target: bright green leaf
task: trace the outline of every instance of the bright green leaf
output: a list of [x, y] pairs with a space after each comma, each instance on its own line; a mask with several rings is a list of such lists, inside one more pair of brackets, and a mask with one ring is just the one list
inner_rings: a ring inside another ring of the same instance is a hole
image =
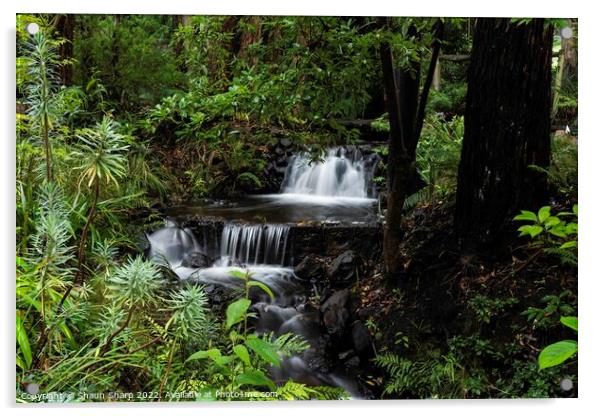
[[564, 325], [576, 331], [578, 330], [578, 318], [574, 316], [564, 316], [560, 318], [560, 322]]
[[578, 348], [577, 342], [572, 340], [565, 340], [549, 345], [540, 352], [538, 359], [539, 368], [542, 369], [559, 365], [568, 359], [576, 353]]
[[276, 366], [280, 366], [280, 358], [273, 346], [269, 343], [259, 338], [255, 337], [249, 337], [245, 342], [247, 346], [255, 352], [266, 362]]
[[249, 299], [242, 298], [232, 303], [227, 307], [226, 314], [226, 328], [229, 329], [235, 324], [239, 322], [244, 318], [251, 303]]
[[577, 247], [577, 241], [569, 241], [564, 243], [558, 248], [563, 249], [567, 249]]
[[262, 371], [258, 370], [248, 370], [241, 374], [236, 377], [236, 382], [242, 385], [246, 384], [248, 385], [263, 386], [267, 386], [271, 388], [269, 389], [275, 390], [276, 387], [273, 381], [268, 378]]
[[547, 218], [550, 217], [551, 206], [544, 206], [539, 209], [537, 216], [540, 223], [544, 223]]
[[526, 225], [519, 227], [518, 231], [521, 231], [520, 236], [530, 235], [533, 238], [540, 234], [543, 230], [543, 229], [544, 228], [539, 225]]
[[26, 330], [20, 316], [18, 314], [16, 317], [16, 336], [18, 345], [23, 356], [25, 366], [26, 367], [22, 369], [29, 369], [32, 363], [32, 354], [29, 340], [27, 334]]
[[525, 220], [530, 221], [537, 222], [537, 217], [535, 213], [530, 211], [522, 210], [521, 209], [521, 214], [515, 216], [513, 220]]
[[250, 358], [247, 348], [243, 345], [239, 344], [233, 347], [233, 351], [245, 364], [249, 366], [251, 365]]
[[251, 281], [247, 284], [250, 286], [254, 286], [258, 287], [268, 294], [270, 297], [270, 298], [274, 299], [274, 295], [272, 291], [268, 286], [261, 282], [257, 281]]

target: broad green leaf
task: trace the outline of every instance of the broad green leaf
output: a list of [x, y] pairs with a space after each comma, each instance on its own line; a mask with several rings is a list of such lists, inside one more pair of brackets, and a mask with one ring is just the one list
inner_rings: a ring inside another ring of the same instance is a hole
[[258, 354], [260, 358], [267, 362], [276, 366], [280, 366], [280, 358], [273, 346], [269, 343], [259, 338], [255, 337], [249, 337], [245, 342], [248, 347]]
[[248, 370], [241, 374], [236, 377], [236, 383], [243, 385], [268, 386], [271, 390], [275, 390], [276, 387], [273, 381], [268, 378], [262, 371], [258, 370]]
[[239, 344], [233, 347], [233, 351], [245, 364], [249, 366], [251, 365], [250, 358], [247, 348], [243, 345]]
[[577, 247], [577, 241], [569, 241], [564, 243], [558, 248], [562, 249], [565, 249]]
[[20, 316], [18, 314], [16, 317], [16, 336], [18, 345], [23, 356], [25, 366], [26, 367], [22, 369], [29, 369], [31, 365], [32, 361], [32, 354], [30, 344], [25, 327], [24, 326]]
[[565, 227], [561, 226], [556, 226], [558, 227], [554, 227], [549, 230], [548, 230], [550, 234], [554, 235], [558, 237], [565, 238], [567, 235], [565, 231]]
[[561, 224], [561, 220], [558, 217], [554, 216], [550, 216], [544, 223], [545, 228], [548, 229], [550, 228], [558, 225]]
[[542, 228], [540, 225], [525, 225], [518, 228], [518, 231], [520, 231], [520, 236], [530, 235], [533, 238], [540, 234], [543, 230], [543, 226]]
[[546, 347], [540, 352], [538, 359], [539, 368], [542, 369], [559, 365], [568, 359], [576, 353], [578, 348], [577, 342], [572, 340], [562, 340], [564, 341], [557, 342]]
[[551, 207], [549, 206], [544, 206], [539, 209], [537, 216], [540, 223], [544, 223], [550, 216]]
[[525, 220], [530, 221], [537, 222], [537, 216], [534, 212], [523, 210], [521, 210], [521, 214], [516, 215], [513, 220]]
[[274, 295], [272, 291], [268, 286], [261, 282], [257, 281], [251, 281], [247, 284], [250, 286], [255, 286], [260, 288], [270, 296], [270, 298], [274, 299]]
[[188, 357], [186, 361], [210, 358], [214, 360], [216, 358], [221, 356], [221, 352], [218, 349], [214, 348], [213, 349], [207, 350], [202, 350], [194, 353], [190, 356]]
[[560, 318], [560, 322], [564, 325], [576, 331], [578, 331], [578, 318], [574, 316], [564, 316]]
[[247, 278], [247, 273], [244, 272], [239, 270], [232, 270], [229, 272], [230, 276], [241, 279], [246, 280]]
[[245, 316], [248, 309], [251, 304], [250, 300], [243, 298], [232, 303], [227, 307], [226, 314], [226, 328], [229, 329], [235, 324], [241, 321]]
[[575, 215], [578, 216], [578, 204], [577, 204], [573, 205], [573, 206], [572, 210]]

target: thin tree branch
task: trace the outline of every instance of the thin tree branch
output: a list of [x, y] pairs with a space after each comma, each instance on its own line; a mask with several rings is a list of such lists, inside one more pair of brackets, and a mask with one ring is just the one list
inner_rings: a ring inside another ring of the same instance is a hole
[[429, 93], [432, 83], [441, 46], [441, 38], [442, 40], [444, 26], [442, 20], [439, 20], [435, 25], [434, 33], [435, 37], [432, 47], [432, 54], [425, 82], [422, 91], [418, 109], [416, 116], [413, 143], [416, 146], [420, 138], [421, 132], [423, 127], [427, 101]]

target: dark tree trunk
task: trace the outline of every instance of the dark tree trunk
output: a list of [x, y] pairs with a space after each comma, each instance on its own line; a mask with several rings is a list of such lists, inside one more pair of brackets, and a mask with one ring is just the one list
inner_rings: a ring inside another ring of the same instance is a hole
[[61, 60], [60, 73], [62, 84], [68, 86], [73, 83], [73, 66], [71, 62], [74, 56], [73, 49], [74, 32], [75, 22], [75, 15], [71, 14], [59, 15], [57, 24], [57, 28], [59, 35], [64, 41], [59, 48], [59, 53]]
[[244, 18], [243, 17], [244, 26], [240, 30], [240, 44], [238, 54], [237, 53], [238, 58], [245, 60], [250, 66], [255, 66], [258, 62], [258, 54], [249, 50], [249, 46], [260, 42], [262, 38], [262, 18], [259, 16], [249, 16]]
[[547, 182], [545, 176], [530, 169], [529, 165], [548, 167], [550, 154], [551, 59], [552, 55], [552, 28], [541, 19], [534, 19], [528, 24], [514, 24], [508, 19], [479, 19], [476, 24], [468, 76], [467, 108], [465, 118], [465, 130], [458, 181], [455, 224], [463, 251], [470, 251], [485, 248], [504, 236], [504, 229], [511, 232], [508, 222], [521, 209], [533, 209], [546, 202]]
[[[183, 54], [185, 48], [184, 41], [181, 37], [180, 39], [177, 39], [174, 45], [174, 52], [176, 59], [178, 63], [178, 70], [182, 72], [187, 72], [187, 66]], [[189, 16], [183, 15], [172, 15], [172, 26], [174, 34], [180, 27], [186, 27], [189, 23]]]
[[[387, 211], [385, 217], [383, 248], [383, 254], [386, 274], [391, 278], [398, 277], [402, 267], [399, 250], [402, 234], [401, 225], [404, 201], [415, 188], [416, 168], [416, 149], [422, 128], [425, 108], [429, 90], [432, 82], [436, 62], [440, 48], [440, 42], [435, 40], [433, 47], [430, 65], [423, 88], [420, 95], [420, 61], [416, 61], [402, 70], [395, 69], [392, 51], [389, 43], [385, 41], [381, 42], [380, 51], [387, 110], [389, 117], [390, 128], [389, 151], [387, 163]], [[436, 39], [441, 38], [443, 25], [439, 21], [436, 26]], [[415, 28], [411, 27], [408, 32], [408, 36], [416, 36]], [[380, 21], [380, 26], [388, 26], [384, 19]]]

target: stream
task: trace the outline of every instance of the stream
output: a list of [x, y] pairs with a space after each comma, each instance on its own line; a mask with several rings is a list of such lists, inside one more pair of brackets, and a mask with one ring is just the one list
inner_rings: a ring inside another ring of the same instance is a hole
[[[354, 398], [362, 398], [363, 394], [347, 371], [340, 355], [329, 353], [329, 330], [323, 325], [324, 314], [330, 310], [324, 307], [331, 299], [318, 308], [309, 302], [313, 287], [295, 274], [294, 246], [290, 228], [301, 222], [364, 224], [377, 221], [375, 191], [372, 182], [375, 163], [375, 157], [367, 158], [352, 147], [329, 148], [323, 161], [311, 163], [305, 155], [295, 155], [290, 158], [280, 193], [246, 197], [235, 201], [209, 202], [172, 207], [168, 212], [165, 227], [147, 235], [150, 246], [148, 256], [152, 259], [168, 264], [181, 280], [195, 281], [208, 287], [239, 288], [242, 280], [231, 276], [232, 270], [249, 271], [251, 278], [268, 286], [274, 294], [273, 300], [261, 290], [251, 290], [252, 309], [258, 314], [253, 326], [258, 334], [273, 332], [276, 336], [290, 332], [303, 336], [311, 346], [304, 353], [284, 359], [281, 367], [271, 369], [271, 377], [278, 383], [291, 379], [311, 386], [322, 385], [342, 387]], [[213, 239], [197, 235], [190, 229], [180, 225], [180, 219], [191, 215], [220, 218], [223, 222], [220, 236]]]

